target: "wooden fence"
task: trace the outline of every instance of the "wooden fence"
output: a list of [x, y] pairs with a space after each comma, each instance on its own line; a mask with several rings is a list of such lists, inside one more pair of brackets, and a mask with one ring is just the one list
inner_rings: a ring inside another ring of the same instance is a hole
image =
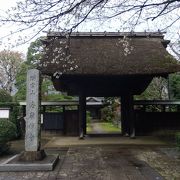
[[180, 130], [180, 101], [165, 100], [161, 100], [157, 101], [158, 100], [153, 100], [151, 101], [134, 101], [135, 117], [135, 122], [136, 134], [139, 135], [148, 135], [154, 132], [161, 130]]

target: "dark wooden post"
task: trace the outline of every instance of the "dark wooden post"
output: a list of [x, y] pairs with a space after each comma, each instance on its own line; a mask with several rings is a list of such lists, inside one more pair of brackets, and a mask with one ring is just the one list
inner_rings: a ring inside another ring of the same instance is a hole
[[129, 126], [130, 124], [129, 129], [129, 133], [131, 138], [135, 138], [135, 123], [134, 110], [133, 99], [133, 95], [131, 94], [129, 94], [128, 99], [128, 106], [129, 112], [128, 112]]
[[23, 110], [22, 111], [23, 115], [23, 119], [26, 115], [26, 106], [22, 106]]
[[43, 108], [43, 116], [46, 111], [46, 106], [42, 106]]
[[121, 119], [121, 129], [122, 135], [125, 135], [126, 134], [125, 129], [125, 113], [124, 102], [124, 98], [122, 95], [120, 99], [121, 105], [120, 105]]
[[162, 112], [165, 112], [166, 110], [166, 105], [162, 105]]
[[80, 93], [79, 98], [79, 138], [82, 139], [83, 139], [86, 132], [86, 129], [85, 131], [86, 127], [86, 95], [85, 97], [84, 93]]
[[66, 111], [65, 113], [66, 109], [64, 104], [62, 107], [63, 113], [62, 111], [63, 115], [63, 134], [66, 134]]
[[[84, 135], [86, 135], [87, 131], [87, 127], [86, 114], [86, 103], [85, 105], [85, 109], [83, 121], [83, 127]], [[86, 96], [85, 98], [85, 103], [86, 101]]]
[[142, 107], [143, 112], [146, 112], [146, 105], [143, 105], [143, 109]]
[[44, 129], [44, 119], [46, 111], [46, 105], [42, 106], [41, 104], [42, 109], [43, 119], [43, 124], [41, 124], [41, 128]]
[[133, 138], [135, 137], [135, 125], [134, 114], [133, 99], [133, 95], [129, 94], [126, 94], [121, 97], [121, 115], [122, 131], [122, 135], [127, 136], [129, 135], [132, 139]]
[[121, 96], [121, 123], [122, 135], [127, 136], [129, 135], [129, 119], [127, 118], [128, 114], [127, 100], [126, 95], [122, 95], [124, 96]]
[[23, 105], [22, 108], [22, 112], [23, 118], [21, 122], [21, 127], [23, 135], [25, 135], [25, 119], [24, 119], [26, 116], [26, 105]]
[[84, 105], [83, 118], [83, 127], [84, 135], [86, 135], [87, 131], [86, 132], [87, 128], [87, 124], [86, 113], [86, 96], [84, 96]]
[[65, 105], [62, 106], [63, 111], [63, 115], [65, 112]]

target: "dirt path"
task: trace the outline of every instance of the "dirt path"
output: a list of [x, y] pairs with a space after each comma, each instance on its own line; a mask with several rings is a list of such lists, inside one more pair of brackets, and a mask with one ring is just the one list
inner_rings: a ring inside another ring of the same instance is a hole
[[93, 122], [92, 124], [91, 122], [92, 133], [99, 134], [108, 133], [101, 127], [101, 123], [97, 122]]

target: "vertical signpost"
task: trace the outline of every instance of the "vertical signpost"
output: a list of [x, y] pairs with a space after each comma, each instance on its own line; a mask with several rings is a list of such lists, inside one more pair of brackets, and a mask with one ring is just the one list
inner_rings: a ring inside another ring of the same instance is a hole
[[25, 144], [25, 151], [36, 151], [40, 150], [40, 119], [39, 115], [40, 109], [39, 87], [40, 87], [40, 74], [38, 70], [34, 69], [30, 70], [29, 70], [27, 74], [27, 89], [26, 104], [26, 125]]
[[26, 106], [26, 115], [25, 120], [26, 124], [25, 141], [25, 151], [22, 156], [22, 159], [25, 160], [31, 160], [29, 161], [35, 160], [39, 160], [45, 157], [45, 155], [44, 151], [40, 149], [41, 141], [40, 135], [41, 131], [40, 124], [40, 74], [39, 70], [35, 69], [32, 69], [28, 71], [27, 76], [27, 83]]

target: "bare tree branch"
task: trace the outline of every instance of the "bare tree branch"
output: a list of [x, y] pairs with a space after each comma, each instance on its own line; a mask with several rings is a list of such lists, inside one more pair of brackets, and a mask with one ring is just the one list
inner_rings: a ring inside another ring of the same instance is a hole
[[[0, 19], [0, 25], [9, 24], [16, 24], [20, 27], [6, 36], [1, 37], [1, 39], [14, 34], [31, 29], [34, 29], [34, 35], [28, 39], [30, 40], [42, 31], [50, 29], [55, 30], [59, 30], [59, 29], [70, 32], [75, 29], [83, 23], [87, 21], [94, 20], [103, 20], [110, 19], [119, 18], [119, 21], [126, 21], [127, 18], [135, 26], [139, 24], [140, 22], [150, 20], [154, 21], [157, 19], [164, 17], [172, 16], [172, 14], [176, 14], [176, 12], [180, 7], [180, 0], [136, 0], [138, 1], [130, 0], [66, 0], [50, 0], [46, 1], [38, 0], [22, 0], [17, 3], [16, 7], [13, 7], [6, 12]], [[162, 29], [166, 29], [175, 24], [179, 23], [180, 19], [175, 16], [168, 21]]]
[[20, 65], [22, 62], [23, 61], [21, 53], [10, 51], [5, 50], [0, 52], [0, 87], [9, 92], [10, 94], [12, 91], [12, 87], [15, 81], [16, 76], [18, 72], [20, 69]]

